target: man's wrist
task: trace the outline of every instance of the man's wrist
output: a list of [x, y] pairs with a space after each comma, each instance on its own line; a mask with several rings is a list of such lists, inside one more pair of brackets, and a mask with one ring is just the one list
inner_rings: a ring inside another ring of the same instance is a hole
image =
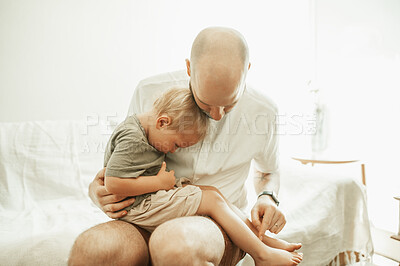
[[279, 201], [276, 195], [273, 191], [262, 191], [258, 196], [258, 198], [268, 196], [278, 207], [279, 205]]

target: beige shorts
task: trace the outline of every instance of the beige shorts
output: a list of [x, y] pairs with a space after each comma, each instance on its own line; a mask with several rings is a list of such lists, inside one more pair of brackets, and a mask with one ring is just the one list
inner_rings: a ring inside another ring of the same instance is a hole
[[138, 226], [151, 232], [154, 231], [157, 226], [167, 221], [178, 217], [187, 216], [191, 216], [196, 214], [200, 204], [202, 195], [201, 190], [198, 186], [188, 185], [184, 187], [176, 187], [168, 191], [162, 190], [156, 192], [145, 199], [138, 205], [128, 211], [127, 215], [119, 219]]

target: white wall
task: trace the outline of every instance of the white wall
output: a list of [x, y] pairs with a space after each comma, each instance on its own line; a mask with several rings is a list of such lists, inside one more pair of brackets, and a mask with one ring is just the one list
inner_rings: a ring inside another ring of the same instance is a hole
[[14, 121], [60, 119], [81, 119], [87, 115], [116, 113], [120, 116], [125, 116], [134, 87], [140, 79], [163, 72], [185, 68], [185, 58], [189, 57], [191, 44], [197, 33], [205, 27], [213, 25], [231, 26], [242, 32], [249, 42], [253, 67], [249, 79], [263, 79], [272, 92], [283, 88], [292, 89], [294, 83], [305, 80], [303, 62], [307, 55], [303, 50], [307, 48], [308, 37], [306, 32], [308, 20], [308, 1], [290, 1], [280, 3], [272, 1], [222, 1], [161, 1], [126, 1], [86, 0], [80, 1], [58, 0], [0, 0], [0, 89], [0, 121]]
[[324, 0], [316, 0], [317, 46], [317, 72], [318, 82], [324, 95], [324, 100], [330, 111], [330, 117], [329, 148], [363, 160], [366, 164], [366, 172], [371, 219], [374, 225], [396, 233], [398, 225], [398, 202], [392, 198], [396, 195], [400, 195], [400, 174], [398, 168], [400, 157], [399, 153], [400, 149], [400, 106], [399, 102], [400, 80], [400, 0], [338, 0], [334, 1]]

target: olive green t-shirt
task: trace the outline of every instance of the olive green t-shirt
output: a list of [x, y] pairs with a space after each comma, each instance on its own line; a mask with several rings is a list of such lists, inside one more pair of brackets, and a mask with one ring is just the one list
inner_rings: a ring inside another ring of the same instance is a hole
[[[146, 176], [157, 175], [165, 158], [165, 154], [157, 150], [149, 144], [145, 132], [136, 115], [133, 115], [128, 117], [120, 124], [116, 127], [109, 140], [105, 150], [104, 163], [104, 167], [106, 167], [105, 175], [110, 176], [124, 178], [136, 178], [140, 176]], [[145, 198], [150, 195], [149, 193], [137, 196], [135, 201], [128, 209], [138, 205]]]

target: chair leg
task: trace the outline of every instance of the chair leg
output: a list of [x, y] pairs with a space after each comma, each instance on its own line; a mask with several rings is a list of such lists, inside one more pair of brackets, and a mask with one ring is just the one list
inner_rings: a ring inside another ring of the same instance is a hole
[[362, 181], [363, 185], [367, 186], [366, 185], [366, 184], [365, 169], [365, 164], [361, 164], [362, 177]]

